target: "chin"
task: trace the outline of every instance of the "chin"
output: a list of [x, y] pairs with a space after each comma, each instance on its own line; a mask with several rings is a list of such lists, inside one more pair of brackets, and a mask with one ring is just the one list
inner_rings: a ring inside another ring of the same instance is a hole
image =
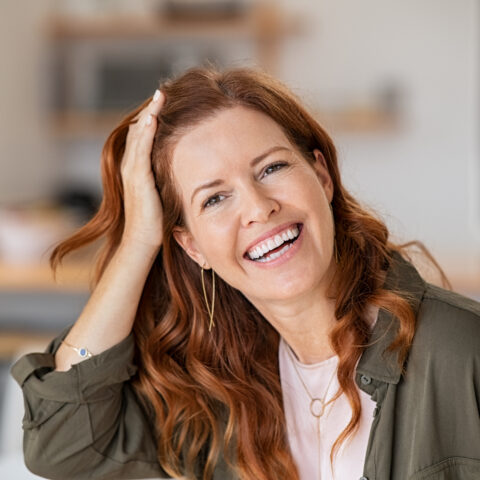
[[297, 281], [293, 281], [288, 284], [282, 283], [279, 286], [278, 282], [271, 282], [268, 289], [268, 293], [264, 291], [265, 294], [267, 294], [269, 299], [278, 301], [298, 298], [315, 290], [315, 285], [317, 284], [313, 279], [310, 281], [302, 275], [298, 275]]

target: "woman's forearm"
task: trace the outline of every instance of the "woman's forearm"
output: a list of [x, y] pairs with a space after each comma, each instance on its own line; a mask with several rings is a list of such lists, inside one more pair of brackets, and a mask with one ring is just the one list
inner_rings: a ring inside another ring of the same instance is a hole
[[[122, 243], [108, 265], [78, 319], [65, 339], [68, 343], [77, 347], [85, 347], [94, 354], [98, 354], [111, 347], [127, 337], [131, 331], [141, 294], [147, 277], [158, 251], [150, 247]], [[62, 343], [55, 356], [56, 370], [67, 371], [73, 364], [83, 360], [75, 350]]]

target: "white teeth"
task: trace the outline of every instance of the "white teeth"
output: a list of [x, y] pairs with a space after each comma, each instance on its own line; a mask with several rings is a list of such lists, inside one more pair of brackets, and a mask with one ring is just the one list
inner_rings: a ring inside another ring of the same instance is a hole
[[279, 251], [272, 254], [264, 258], [262, 258], [255, 261], [259, 262], [263, 262], [261, 263], [267, 262], [274, 259], [278, 258], [280, 256], [290, 248], [292, 247], [292, 244], [287, 244], [286, 246]]
[[[248, 252], [248, 255], [251, 260], [257, 259], [272, 250], [278, 247], [287, 241], [296, 238], [299, 234], [299, 228], [295, 225], [294, 227], [274, 236], [275, 237], [269, 239], [265, 242], [257, 246], [252, 250]], [[286, 250], [282, 249], [282, 250], [273, 254], [269, 256], [265, 259], [261, 259], [257, 261], [267, 261], [276, 258]]]

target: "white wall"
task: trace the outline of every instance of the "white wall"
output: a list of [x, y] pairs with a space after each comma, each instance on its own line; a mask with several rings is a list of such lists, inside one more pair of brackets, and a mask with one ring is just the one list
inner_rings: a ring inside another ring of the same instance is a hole
[[345, 94], [365, 95], [383, 80], [396, 79], [405, 87], [405, 122], [399, 132], [358, 136], [332, 132], [338, 146], [345, 182], [366, 203], [380, 210], [395, 233], [407, 240], [414, 238], [424, 241], [432, 251], [448, 262], [465, 262], [459, 268], [471, 268], [471, 253], [480, 266], [480, 201], [478, 195], [480, 184], [480, 159], [478, 144], [480, 104], [479, 51], [479, 9], [477, 0], [424, 0], [420, 1], [368, 0], [357, 2], [349, 0], [325, 0], [321, 2], [306, 0], [282, 0], [286, 7], [300, 11], [308, 10], [312, 35], [287, 42], [282, 71], [282, 77], [312, 104], [328, 104]]
[[56, 179], [56, 166], [48, 138], [42, 95], [45, 70], [44, 57], [45, 40], [41, 34], [44, 17], [51, 3], [47, 0], [26, 2], [13, 0], [1, 0], [0, 5], [0, 187], [0, 204], [26, 201], [40, 197], [47, 191]]

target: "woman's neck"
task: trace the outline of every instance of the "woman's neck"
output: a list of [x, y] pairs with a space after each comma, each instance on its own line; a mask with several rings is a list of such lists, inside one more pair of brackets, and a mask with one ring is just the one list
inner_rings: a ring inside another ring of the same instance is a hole
[[304, 364], [312, 364], [321, 362], [336, 355], [330, 343], [329, 334], [335, 323], [334, 316], [330, 316], [299, 318], [298, 321], [287, 324], [280, 322], [275, 322], [274, 326], [284, 340], [292, 350], [298, 360]]
[[264, 304], [256, 306], [262, 314], [290, 347], [300, 362], [307, 364], [318, 363], [335, 355], [329, 339], [330, 332], [335, 323], [335, 300], [322, 298], [318, 293], [293, 304]]

